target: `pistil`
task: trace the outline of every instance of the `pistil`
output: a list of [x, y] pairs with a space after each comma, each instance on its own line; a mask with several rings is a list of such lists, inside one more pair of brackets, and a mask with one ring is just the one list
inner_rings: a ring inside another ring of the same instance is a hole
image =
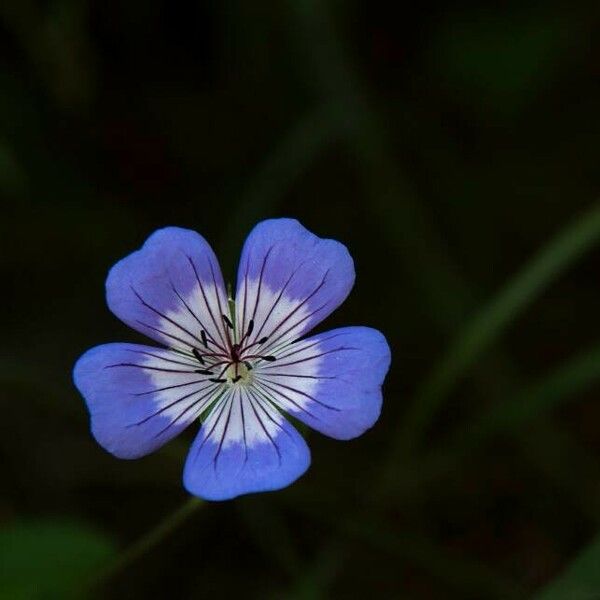
[[[235, 384], [241, 381], [246, 381], [251, 377], [249, 373], [254, 369], [254, 362], [260, 360], [271, 362], [275, 361], [277, 357], [270, 355], [262, 355], [256, 352], [260, 346], [267, 342], [269, 336], [265, 336], [248, 344], [254, 328], [254, 319], [250, 320], [246, 329], [239, 341], [233, 342], [237, 337], [235, 327], [231, 319], [227, 315], [221, 314], [222, 319], [225, 326], [225, 333], [228, 344], [228, 351], [213, 352], [208, 346], [213, 343], [204, 330], [199, 333], [203, 345], [208, 351], [195, 347], [190, 351], [203, 368], [196, 369], [195, 372], [206, 376], [213, 375], [208, 380], [216, 384], [227, 383]], [[214, 367], [221, 367], [220, 372], [215, 376]], [[249, 353], [250, 349], [255, 349], [253, 353]]]

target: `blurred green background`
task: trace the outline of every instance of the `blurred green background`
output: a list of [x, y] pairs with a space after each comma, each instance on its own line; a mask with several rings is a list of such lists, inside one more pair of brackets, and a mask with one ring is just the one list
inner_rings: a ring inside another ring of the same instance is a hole
[[[412, 3], [307, 0], [206, 2], [49, 0], [6, 0], [0, 4], [0, 162], [2, 301], [0, 456], [0, 599], [104, 598], [339, 598], [591, 600], [600, 594], [600, 415], [599, 390], [600, 142], [600, 11], [596, 2]], [[180, 474], [192, 431], [151, 457], [131, 462], [110, 457], [90, 437], [86, 410], [71, 381], [72, 364], [85, 349], [98, 343], [142, 339], [112, 316], [105, 305], [103, 285], [108, 268], [159, 227], [173, 224], [198, 230], [213, 244], [231, 281], [244, 236], [257, 221], [272, 216], [294, 216], [317, 234], [346, 242], [355, 260], [358, 280], [350, 298], [321, 328], [360, 323], [382, 329], [393, 348], [393, 364], [385, 386], [384, 412], [376, 427], [359, 439], [345, 444], [311, 433], [313, 467], [289, 489], [223, 503], [187, 505]], [[165, 520], [177, 526], [151, 533]]]

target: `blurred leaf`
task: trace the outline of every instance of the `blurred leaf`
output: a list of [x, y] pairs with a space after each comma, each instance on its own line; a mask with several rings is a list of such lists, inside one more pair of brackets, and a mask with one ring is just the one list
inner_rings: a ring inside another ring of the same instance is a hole
[[54, 100], [64, 107], [76, 106], [88, 100], [93, 90], [93, 70], [89, 56], [90, 52], [86, 26], [88, 3], [74, 0], [57, 0], [45, 9], [30, 0], [21, 0], [17, 2], [5, 2], [0, 4], [0, 20], [14, 37], [22, 52], [27, 56], [40, 79], [47, 87]]
[[595, 527], [600, 526], [600, 466], [596, 454], [575, 435], [548, 420], [542, 418], [534, 423], [518, 440], [519, 447], [524, 459], [543, 476], [545, 480], [552, 483], [554, 491], [553, 495], [561, 494], [570, 498], [571, 506], [576, 507], [577, 511], [571, 517], [580, 512]]
[[[298, 577], [289, 591], [283, 595], [288, 600], [315, 600], [331, 597], [330, 588], [336, 576], [340, 575], [347, 550], [337, 541], [333, 541], [319, 549], [313, 562], [305, 568], [302, 574]], [[281, 598], [282, 594], [273, 594], [273, 598]]]
[[266, 558], [279, 566], [283, 572], [292, 578], [297, 577], [301, 570], [301, 563], [293, 536], [287, 523], [274, 503], [250, 496], [241, 499], [235, 504], [242, 520], [248, 529], [256, 544], [264, 553]]
[[89, 589], [110, 583], [111, 578], [134, 563], [139, 559], [153, 550], [158, 546], [200, 508], [206, 505], [203, 501], [196, 497], [190, 497], [174, 511], [170, 513], [161, 521], [130, 546], [122, 552], [102, 570], [97, 572], [88, 582]]
[[[479, 415], [463, 424], [452, 434], [450, 442], [441, 449], [433, 450], [430, 455], [422, 460], [418, 477], [420, 486], [441, 473], [446, 473], [455, 468], [462, 458], [477, 451], [481, 444], [495, 436], [514, 434], [528, 424], [543, 417], [589, 386], [600, 378], [600, 347], [595, 347], [582, 353], [555, 370], [540, 381], [525, 388], [514, 396], [503, 401], [497, 401]], [[554, 454], [558, 453], [556, 436], [546, 450]], [[546, 436], [552, 435], [551, 431], [545, 431]], [[574, 475], [572, 465], [570, 474]], [[545, 432], [539, 431], [538, 436]], [[544, 448], [538, 450], [543, 453]], [[554, 460], [554, 467], [558, 465]]]
[[0, 531], [0, 600], [57, 599], [74, 597], [76, 588], [96, 569], [112, 555], [114, 550], [112, 543], [104, 536], [77, 522], [44, 520], [17, 523]]
[[600, 204], [594, 203], [591, 208], [563, 230], [535, 255], [533, 259], [485, 306], [466, 325], [418, 391], [402, 425], [402, 429], [395, 438], [397, 444], [392, 453], [390, 463], [395, 466], [401, 453], [407, 454], [415, 446], [445, 398], [486, 349], [495, 342], [529, 305], [566, 269], [587, 250], [595, 244], [600, 236]]
[[598, 566], [600, 562], [600, 537], [598, 537], [567, 567], [566, 571], [533, 597], [533, 600], [595, 600], [600, 597], [600, 570]]
[[22, 193], [26, 186], [26, 177], [22, 168], [14, 154], [13, 150], [4, 140], [0, 139], [0, 192], [9, 195], [17, 195]]
[[284, 198], [286, 193], [301, 175], [328, 145], [333, 144], [340, 135], [341, 125], [331, 105], [325, 105], [318, 108], [301, 118], [282, 138], [258, 168], [227, 222], [226, 232], [223, 236], [224, 243], [219, 253], [223, 264], [233, 266], [237, 250], [230, 240], [242, 240], [249, 224], [269, 216], [276, 211], [278, 205]]
[[463, 101], [467, 101], [475, 107], [491, 108], [498, 112], [509, 113], [519, 110], [567, 60], [570, 47], [580, 42], [582, 31], [569, 13], [554, 14], [545, 6], [537, 12], [525, 11], [480, 9], [468, 14], [453, 14], [435, 33], [431, 58], [442, 72], [442, 76], [451, 87], [452, 92]]
[[460, 598], [480, 598], [504, 600], [523, 597], [520, 586], [480, 561], [463, 556], [458, 552], [448, 549], [425, 536], [406, 531], [399, 534], [377, 520], [363, 514], [349, 518], [329, 512], [325, 514], [313, 503], [292, 506], [297, 511], [338, 530], [341, 535], [356, 539], [370, 547], [393, 555], [399, 563], [396, 567], [399, 571], [402, 562], [421, 568], [448, 588], [461, 594]]
[[506, 434], [513, 432], [527, 423], [556, 408], [561, 402], [569, 399], [576, 393], [600, 378], [600, 346], [583, 353], [556, 370], [541, 381], [516, 396], [501, 404], [496, 404], [474, 421], [468, 423], [457, 432], [455, 438], [462, 449], [471, 448], [479, 441], [498, 433]]

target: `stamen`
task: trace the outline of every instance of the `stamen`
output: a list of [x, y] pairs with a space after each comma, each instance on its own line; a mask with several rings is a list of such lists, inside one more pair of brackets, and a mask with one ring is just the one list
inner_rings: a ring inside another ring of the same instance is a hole
[[253, 359], [261, 359], [269, 362], [273, 362], [277, 360], [277, 357], [276, 357], [272, 355], [263, 355], [251, 354], [244, 357], [244, 360]]
[[205, 362], [203, 359], [201, 354], [197, 348], [192, 348], [192, 352], [195, 357], [201, 364], [205, 364]]
[[222, 314], [222, 317], [224, 321], [229, 328], [233, 330], [234, 328], [232, 323], [230, 319], [224, 314]]
[[245, 345], [244, 351], [245, 351], [252, 347], [264, 344], [269, 338], [267, 337], [269, 336], [266, 336], [254, 342], [246, 346]]
[[238, 347], [238, 348], [243, 344], [246, 339], [248, 339], [252, 332], [254, 328], [254, 320], [250, 319], [248, 327], [246, 332], [243, 336], [239, 342]]

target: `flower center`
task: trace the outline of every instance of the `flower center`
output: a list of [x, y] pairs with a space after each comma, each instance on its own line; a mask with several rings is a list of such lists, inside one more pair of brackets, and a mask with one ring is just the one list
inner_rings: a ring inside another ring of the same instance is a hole
[[224, 345], [209, 337], [205, 331], [201, 331], [202, 348], [192, 347], [192, 354], [198, 361], [202, 368], [196, 369], [198, 373], [209, 376], [208, 380], [216, 384], [228, 383], [233, 384], [250, 385], [253, 380], [252, 372], [256, 365], [262, 361], [272, 362], [276, 360], [275, 356], [260, 353], [260, 347], [267, 342], [269, 336], [264, 336], [259, 339], [250, 340], [254, 329], [254, 320], [250, 320], [247, 329], [239, 339], [234, 324], [224, 313], [222, 317], [224, 325], [225, 341]]
[[224, 375], [224, 378], [232, 383], [238, 383], [242, 385], [250, 385], [253, 380], [253, 370], [248, 368], [243, 362], [237, 362], [230, 365]]

